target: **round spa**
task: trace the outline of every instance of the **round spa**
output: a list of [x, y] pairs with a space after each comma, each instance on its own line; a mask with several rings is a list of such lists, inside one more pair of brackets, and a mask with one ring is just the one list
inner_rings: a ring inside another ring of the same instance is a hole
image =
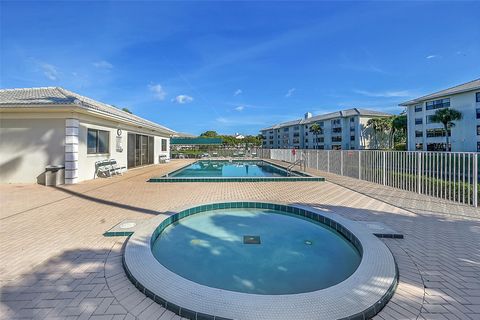
[[140, 227], [128, 241], [124, 254], [124, 266], [128, 276], [139, 289], [161, 305], [183, 317], [191, 319], [342, 319], [369, 318], [380, 311], [394, 292], [398, 276], [393, 256], [385, 245], [361, 226], [334, 213], [322, 211], [313, 207], [255, 202], [226, 202], [199, 206], [182, 210], [168, 217], [158, 215]]

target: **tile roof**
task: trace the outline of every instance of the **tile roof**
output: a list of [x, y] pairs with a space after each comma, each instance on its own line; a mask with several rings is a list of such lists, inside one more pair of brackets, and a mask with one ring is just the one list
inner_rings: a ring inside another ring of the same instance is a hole
[[0, 90], [0, 109], [5, 108], [25, 108], [67, 106], [76, 107], [99, 113], [107, 114], [111, 116], [117, 117], [132, 123], [153, 128], [173, 134], [175, 131], [148, 120], [121, 110], [113, 106], [89, 98], [59, 87], [41, 87], [39, 88], [3, 89]]
[[361, 116], [382, 117], [391, 116], [391, 114], [386, 113], [373, 110], [355, 108], [344, 110], [315, 116], [305, 119], [299, 119], [281, 123], [259, 130], [262, 131], [275, 129], [301, 124], [306, 124], [314, 122], [319, 121], [337, 118], [348, 117], [357, 115]]
[[476, 90], [480, 90], [480, 79], [475, 79], [475, 80], [465, 83], [443, 90], [427, 95], [411, 100], [401, 103], [400, 106], [406, 106], [423, 102], [424, 101], [442, 97], [454, 94]]

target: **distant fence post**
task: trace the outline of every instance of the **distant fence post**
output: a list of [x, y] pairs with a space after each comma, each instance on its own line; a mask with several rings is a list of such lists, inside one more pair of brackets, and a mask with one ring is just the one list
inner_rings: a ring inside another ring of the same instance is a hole
[[361, 174], [361, 152], [359, 149], [358, 154], [358, 179], [360, 180], [362, 179]]
[[417, 154], [417, 193], [421, 194], [421, 184], [422, 160], [422, 154], [423, 153], [419, 152]]
[[330, 172], [330, 150], [327, 150], [327, 172]]
[[473, 205], [474, 207], [478, 207], [478, 154], [474, 154], [473, 161]]
[[341, 174], [343, 177], [344, 173], [343, 166], [344, 162], [343, 151], [340, 151], [341, 159], [340, 163], [341, 167]]
[[383, 185], [386, 185], [386, 151], [382, 151], [383, 153]]

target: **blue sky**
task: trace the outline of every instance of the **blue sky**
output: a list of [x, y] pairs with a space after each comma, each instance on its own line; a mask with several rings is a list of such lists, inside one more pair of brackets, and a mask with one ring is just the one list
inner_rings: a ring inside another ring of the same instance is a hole
[[111, 2], [47, 2], [1, 2], [0, 14], [1, 46], [0, 88], [60, 86], [101, 101], [130, 109], [136, 114], [180, 131], [197, 134], [210, 129], [225, 133], [257, 134], [260, 128], [279, 122], [298, 118], [308, 111], [316, 114], [352, 107], [367, 108], [396, 113], [400, 112], [399, 102], [480, 77], [480, 2], [252, 2], [177, 2], [133, 1]]

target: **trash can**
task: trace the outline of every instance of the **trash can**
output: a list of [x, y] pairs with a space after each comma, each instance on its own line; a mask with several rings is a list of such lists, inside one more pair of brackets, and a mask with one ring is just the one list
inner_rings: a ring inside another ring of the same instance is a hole
[[62, 165], [47, 165], [45, 169], [45, 185], [48, 186], [55, 186], [64, 184], [64, 171], [65, 167]]

